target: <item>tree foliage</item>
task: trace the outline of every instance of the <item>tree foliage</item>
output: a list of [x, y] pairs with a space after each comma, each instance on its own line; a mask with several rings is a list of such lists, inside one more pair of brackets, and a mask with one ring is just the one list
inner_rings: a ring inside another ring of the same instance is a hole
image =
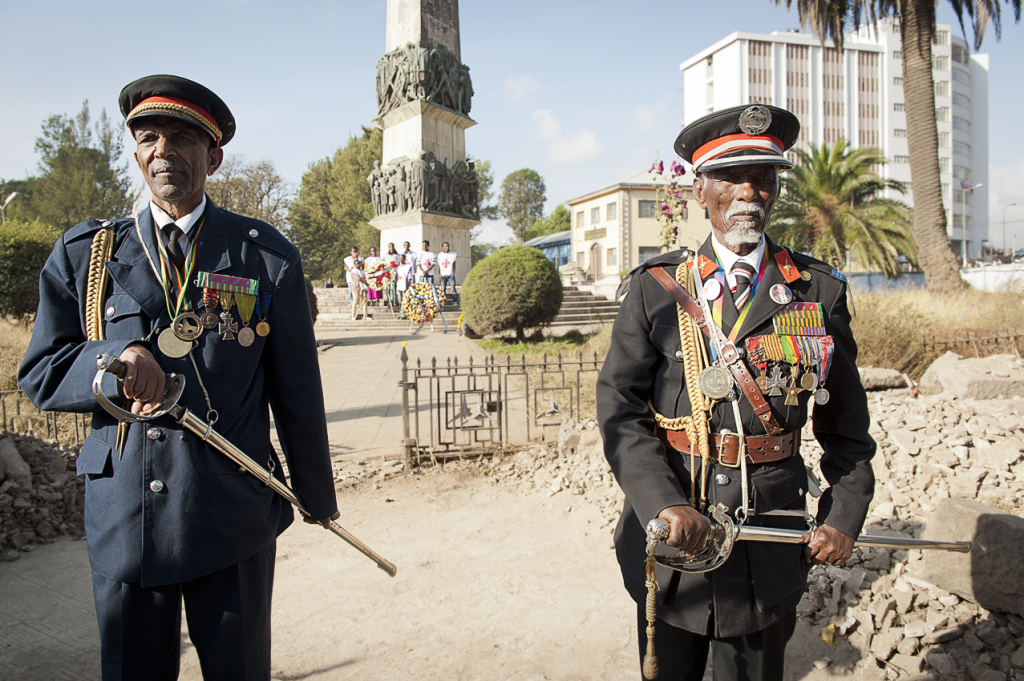
[[905, 193], [904, 183], [881, 178], [873, 169], [886, 163], [884, 152], [874, 147], [851, 149], [842, 138], [832, 147], [811, 145], [810, 152], [798, 150], [799, 164], [783, 176], [783, 192], [776, 206], [768, 232], [777, 243], [812, 255], [842, 270], [848, 254], [863, 265], [876, 267], [890, 279], [900, 274], [899, 256], [903, 255], [914, 263], [916, 247], [910, 210], [903, 202], [878, 196], [885, 189]]
[[543, 216], [543, 209], [546, 198], [546, 187], [543, 179], [536, 171], [527, 168], [512, 172], [503, 180], [499, 202], [500, 213], [512, 230], [516, 240], [520, 243], [524, 240], [527, 230]]
[[87, 100], [77, 116], [52, 115], [43, 122], [41, 135], [36, 139], [35, 148], [39, 155], [39, 176], [31, 181], [22, 215], [38, 219], [47, 224], [65, 230], [84, 220], [92, 218], [115, 218], [129, 214], [136, 195], [132, 188], [128, 172], [129, 161], [120, 162], [123, 150], [121, 129], [109, 120], [104, 109], [93, 125]]
[[535, 328], [549, 324], [559, 312], [563, 297], [562, 285], [556, 268], [539, 250], [519, 245], [503, 247], [470, 270], [461, 290], [461, 302], [468, 326], [475, 332], [486, 335], [506, 330], [515, 330], [517, 339], [524, 340], [526, 328]]
[[243, 215], [261, 220], [283, 230], [286, 225], [293, 187], [278, 174], [272, 161], [264, 160], [248, 163], [243, 155], [229, 156], [206, 185], [206, 192], [219, 207]]
[[[891, 18], [899, 22], [908, 144], [911, 169], [916, 239], [919, 246], [919, 260], [925, 272], [928, 289], [938, 293], [948, 293], [964, 289], [967, 285], [960, 277], [958, 263], [947, 236], [946, 214], [942, 203], [934, 93], [932, 45], [936, 34], [936, 0], [794, 0], [773, 0], [776, 5], [785, 5], [787, 9], [796, 4], [801, 25], [808, 26], [823, 41], [829, 37], [841, 51], [845, 31], [869, 24], [877, 31], [879, 20]], [[993, 24], [998, 39], [1001, 35], [1002, 6], [999, 0], [949, 0], [963, 32], [965, 15], [970, 21], [976, 50], [980, 47], [989, 22]], [[1015, 23], [1020, 20], [1021, 0], [1004, 0], [1012, 10]]]
[[485, 243], [471, 243], [471, 267], [475, 266], [486, 258], [496, 252], [497, 248], [493, 244]]
[[493, 192], [493, 186], [494, 178], [490, 160], [475, 160], [475, 170], [478, 180], [478, 199], [480, 215], [482, 219], [494, 220], [501, 219], [500, 210], [498, 205], [491, 203], [494, 197]]
[[39, 300], [39, 274], [62, 231], [37, 220], [28, 222], [8, 219], [0, 229], [0, 315], [22, 317], [36, 312]]
[[564, 204], [559, 204], [549, 215], [540, 219], [529, 228], [527, 230], [524, 236], [524, 242], [542, 236], [571, 230], [571, 214]]
[[383, 137], [380, 130], [363, 127], [361, 135], [350, 137], [346, 146], [337, 150], [334, 155], [311, 164], [308, 171], [303, 176], [297, 196], [290, 206], [286, 236], [296, 245], [302, 256], [305, 270], [314, 280], [334, 275], [351, 246], [355, 245], [365, 252], [371, 246], [379, 245], [380, 231], [368, 224], [374, 215], [367, 178], [373, 169], [373, 162], [382, 158]]

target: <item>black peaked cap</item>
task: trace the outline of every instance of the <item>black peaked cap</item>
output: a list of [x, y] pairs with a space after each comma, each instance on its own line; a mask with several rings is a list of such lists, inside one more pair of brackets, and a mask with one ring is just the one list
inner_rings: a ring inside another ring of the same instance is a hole
[[[179, 119], [196, 125], [215, 138], [220, 146], [227, 144], [235, 134], [236, 127], [235, 120], [230, 110], [221, 98], [205, 86], [185, 78], [172, 75], [151, 75], [139, 79], [125, 86], [119, 95], [119, 108], [129, 126], [133, 120], [148, 116], [166, 116]], [[134, 111], [142, 102], [153, 97], [166, 97], [184, 101], [202, 109], [216, 122], [217, 131], [200, 114], [168, 104], [146, 105], [142, 111]]]
[[[797, 140], [801, 126], [798, 118], [787, 110], [770, 105], [754, 104], [733, 107], [711, 113], [689, 124], [679, 133], [674, 145], [675, 152], [689, 164], [694, 165], [694, 154], [704, 145], [727, 136], [744, 135], [754, 140], [756, 136], [772, 135], [783, 143], [782, 152], [790, 149]], [[769, 149], [744, 147], [742, 138], [734, 142], [740, 148], [730, 149], [724, 146], [719, 153], [696, 169], [754, 164], [773, 164], [788, 167], [793, 166], [781, 153]]]

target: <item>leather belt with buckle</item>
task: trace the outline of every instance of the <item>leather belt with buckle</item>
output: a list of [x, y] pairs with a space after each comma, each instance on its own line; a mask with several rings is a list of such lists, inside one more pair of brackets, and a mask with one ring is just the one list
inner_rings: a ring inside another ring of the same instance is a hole
[[[771, 463], [784, 460], [798, 453], [799, 447], [799, 431], [792, 431], [778, 436], [746, 437], [746, 454], [748, 463], [755, 464]], [[710, 458], [725, 466], [735, 467], [739, 465], [739, 436], [731, 433], [716, 434]], [[658, 437], [669, 448], [688, 455], [692, 449], [685, 431], [675, 431], [658, 428]]]

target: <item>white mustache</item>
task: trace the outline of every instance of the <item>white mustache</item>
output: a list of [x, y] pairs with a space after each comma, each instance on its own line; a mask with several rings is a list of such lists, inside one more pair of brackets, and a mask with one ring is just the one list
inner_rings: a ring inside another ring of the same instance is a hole
[[730, 207], [726, 214], [726, 219], [730, 219], [741, 213], [755, 215], [762, 220], [765, 216], [765, 210], [763, 206], [755, 202], [735, 201]]

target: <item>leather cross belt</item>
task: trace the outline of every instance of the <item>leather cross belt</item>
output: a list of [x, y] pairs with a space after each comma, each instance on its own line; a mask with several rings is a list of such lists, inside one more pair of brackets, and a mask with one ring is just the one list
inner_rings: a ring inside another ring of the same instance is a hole
[[[746, 454], [748, 463], [757, 464], [778, 462], [797, 454], [799, 450], [799, 431], [792, 431], [781, 435], [762, 437], [746, 437]], [[735, 467], [739, 465], [739, 436], [732, 434], [718, 434], [714, 436], [714, 446], [711, 451], [711, 458], [725, 466]], [[675, 431], [658, 428], [658, 437], [668, 448], [687, 454], [691, 452], [691, 444], [685, 431]]]

